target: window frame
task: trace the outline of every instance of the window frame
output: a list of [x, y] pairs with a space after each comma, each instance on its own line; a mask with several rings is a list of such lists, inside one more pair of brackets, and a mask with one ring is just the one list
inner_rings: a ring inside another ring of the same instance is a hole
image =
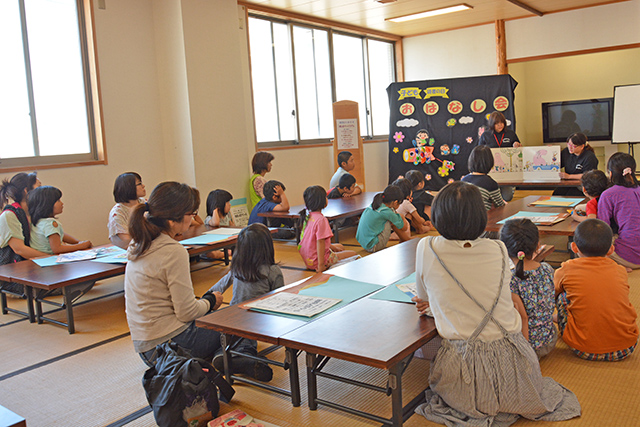
[[[362, 28], [334, 23], [328, 24], [326, 20], [316, 20], [306, 16], [302, 19], [291, 13], [275, 13], [276, 9], [270, 9], [265, 7], [253, 8], [246, 3], [247, 40], [250, 70], [252, 68], [250, 40], [248, 26], [250, 25], [249, 18], [253, 18], [287, 25], [289, 32], [289, 47], [292, 60], [295, 104], [296, 112], [296, 136], [300, 135], [299, 109], [297, 87], [297, 78], [295, 70], [295, 60], [293, 30], [294, 26], [303, 27], [327, 31], [328, 39], [332, 103], [336, 103], [336, 79], [334, 61], [333, 36], [337, 34], [359, 38], [363, 46], [363, 64], [365, 68], [364, 76], [365, 84], [364, 91], [367, 104], [365, 108], [366, 120], [369, 135], [362, 136], [364, 141], [383, 141], [388, 139], [388, 134], [379, 135], [373, 134], [373, 109], [371, 94], [369, 59], [369, 40], [374, 40], [390, 44], [393, 51], [393, 68], [396, 81], [402, 81], [401, 57], [402, 53], [401, 44], [402, 37], [378, 32], [373, 32]], [[253, 76], [250, 71], [249, 75], [251, 87], [252, 111], [254, 122], [254, 131], [256, 150], [263, 150], [277, 148], [286, 148], [324, 146], [331, 145], [333, 137], [325, 138], [285, 140], [257, 142], [256, 115], [253, 88]]]
[[[0, 173], [6, 173], [19, 171], [107, 164], [106, 146], [105, 142], [101, 94], [100, 90], [93, 7], [93, 0], [75, 0], [77, 10], [80, 50], [84, 80], [85, 102], [88, 123], [90, 152], [85, 153], [44, 156], [39, 155], [39, 148], [35, 138], [33, 142], [35, 155], [27, 157], [5, 158], [0, 158]], [[28, 84], [29, 104], [32, 117], [32, 131], [36, 126], [37, 117], [33, 118], [34, 101], [29, 58], [26, 56], [25, 63]], [[26, 18], [24, 4], [24, 0], [18, 0], [21, 13], [23, 45], [26, 53], [28, 53], [27, 35], [24, 31], [24, 22]]]

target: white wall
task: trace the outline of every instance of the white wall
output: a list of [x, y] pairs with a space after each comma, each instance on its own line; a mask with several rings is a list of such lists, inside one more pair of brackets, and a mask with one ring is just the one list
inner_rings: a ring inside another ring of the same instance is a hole
[[536, 17], [514, 20], [505, 22], [508, 60], [543, 55], [630, 44], [640, 42], [640, 0], [630, 1], [611, 4], [546, 15], [542, 17]]
[[495, 26], [491, 24], [457, 30], [404, 38], [403, 42], [405, 81], [475, 76], [496, 74]]

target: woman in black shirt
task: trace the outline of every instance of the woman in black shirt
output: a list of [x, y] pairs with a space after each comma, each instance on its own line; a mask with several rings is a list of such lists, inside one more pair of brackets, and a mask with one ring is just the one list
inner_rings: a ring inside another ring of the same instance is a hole
[[[485, 145], [491, 148], [514, 147], [520, 147], [522, 146], [515, 132], [510, 129], [506, 128], [506, 118], [501, 112], [495, 111], [490, 114], [488, 122], [490, 128], [481, 134], [477, 145]], [[516, 187], [508, 186], [504, 186], [500, 188], [502, 196], [505, 201], [511, 201]]]
[[495, 111], [490, 114], [488, 122], [489, 124], [489, 129], [481, 134], [478, 145], [486, 145], [491, 148], [512, 147], [521, 147], [521, 144], [515, 132], [510, 129], [506, 128], [506, 118], [502, 113]]
[[[561, 151], [561, 167], [564, 168], [564, 172], [560, 172], [560, 178], [578, 180], [582, 178], [583, 173], [588, 171], [597, 169], [599, 162], [592, 147], [587, 142], [587, 137], [582, 133], [573, 133], [567, 140], [567, 147]], [[553, 195], [578, 196], [583, 196], [582, 191], [577, 187], [560, 187], [554, 191]]]

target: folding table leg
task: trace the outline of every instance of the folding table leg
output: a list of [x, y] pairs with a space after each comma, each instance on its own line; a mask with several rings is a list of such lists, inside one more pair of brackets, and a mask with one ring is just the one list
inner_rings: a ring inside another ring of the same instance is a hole
[[290, 348], [285, 348], [285, 361], [288, 365], [291, 393], [292, 405], [295, 407], [299, 407], [301, 403], [299, 376], [297, 358], [297, 350]]
[[316, 354], [310, 353], [307, 352], [306, 359], [307, 372], [308, 394], [308, 404], [310, 410], [316, 410], [318, 405], [317, 402], [317, 378], [315, 374], [315, 370], [316, 366], [317, 358]]
[[69, 287], [63, 287], [63, 296], [64, 302], [67, 318], [67, 325], [69, 334], [75, 334], [75, 328], [73, 312], [73, 302], [72, 293], [69, 289]]
[[34, 307], [33, 288], [30, 286], [26, 286], [25, 284], [25, 291], [27, 298], [27, 309], [29, 321], [30, 323], [34, 323], [35, 321], [34, 311]]
[[389, 385], [392, 391], [391, 395], [392, 405], [392, 416], [391, 421], [393, 426], [403, 426], [403, 415], [402, 392], [402, 375], [403, 371], [402, 367], [402, 363], [398, 363], [389, 369]]
[[227, 381], [230, 385], [233, 385], [233, 381], [230, 368], [231, 364], [231, 359], [230, 348], [232, 340], [232, 336], [223, 332], [221, 335], [221, 341], [223, 353], [224, 372], [224, 376]]

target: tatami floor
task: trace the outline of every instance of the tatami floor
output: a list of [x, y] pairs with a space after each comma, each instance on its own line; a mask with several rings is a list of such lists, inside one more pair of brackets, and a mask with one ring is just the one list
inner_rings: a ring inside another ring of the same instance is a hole
[[[51, 426], [156, 426], [148, 407], [141, 382], [145, 366], [133, 350], [124, 312], [123, 276], [101, 282], [83, 298], [85, 302], [75, 308], [77, 333], [69, 335], [65, 328], [49, 324], [32, 324], [12, 314], [0, 316], [0, 404], [26, 418], [28, 427]], [[584, 412], [581, 417], [561, 424], [568, 426], [631, 426], [640, 424], [640, 354], [634, 354], [627, 360], [618, 363], [588, 362], [575, 357], [560, 340], [555, 351], [541, 361], [543, 375], [550, 376], [577, 394]], [[302, 392], [302, 406], [293, 409], [289, 398], [249, 386], [235, 383], [236, 394], [231, 404], [222, 406], [222, 413], [239, 408], [259, 419], [284, 427], [329, 426], [373, 426], [377, 423], [321, 406], [315, 412], [307, 408], [304, 356], [299, 357]], [[391, 414], [389, 398], [376, 392], [359, 390], [320, 378], [319, 383], [319, 396], [387, 417]], [[313, 275], [304, 268], [293, 242], [276, 242], [276, 255], [285, 276], [285, 284]], [[428, 362], [415, 358], [404, 377], [404, 398], [406, 402], [428, 386]], [[386, 380], [384, 372], [332, 359], [326, 367], [329, 371], [384, 385]], [[200, 295], [228, 271], [228, 267], [200, 262], [193, 265], [193, 281], [196, 295]], [[635, 307], [640, 307], [640, 270], [630, 274], [631, 300]], [[358, 246], [352, 229], [341, 232], [341, 242], [364, 256], [364, 251]], [[276, 366], [272, 384], [288, 388], [288, 374]], [[415, 414], [404, 424], [411, 427], [436, 425]], [[556, 252], [549, 258], [555, 266], [568, 257], [567, 253]], [[545, 240], [559, 248], [566, 247], [566, 239]], [[283, 352], [280, 348], [268, 357], [283, 360]], [[520, 420], [515, 425], [524, 426], [533, 422]], [[50, 315], [63, 317], [63, 312]], [[552, 423], [536, 422], [541, 426]], [[14, 305], [21, 301], [11, 300]]]

